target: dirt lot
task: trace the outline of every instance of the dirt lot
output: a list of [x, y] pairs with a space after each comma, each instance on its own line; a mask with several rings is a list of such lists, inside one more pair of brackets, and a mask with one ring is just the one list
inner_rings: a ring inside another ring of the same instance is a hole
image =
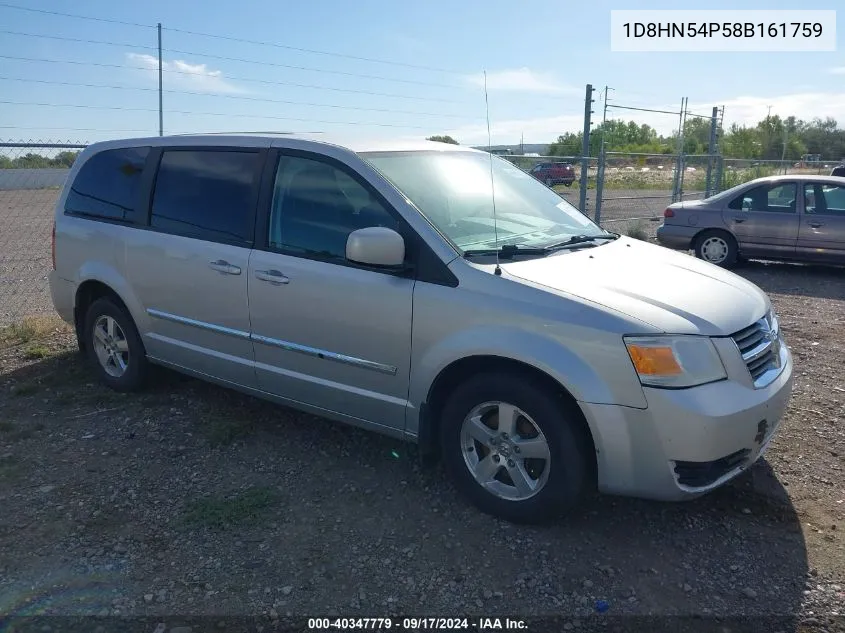
[[564, 615], [568, 621], [555, 630], [585, 627], [599, 599], [609, 603], [607, 615], [742, 615], [801, 614], [803, 630], [841, 630], [845, 608], [845, 287], [840, 270], [750, 263], [739, 271], [771, 294], [796, 361], [796, 388], [786, 419], [765, 460], [733, 484], [705, 498], [679, 505], [598, 496], [572, 517], [548, 527], [516, 527], [484, 516], [458, 498], [438, 467], [420, 467], [414, 448], [387, 439], [271, 405], [164, 371], [144, 395], [118, 395], [92, 383], [68, 331], [46, 318], [3, 331], [0, 357], [0, 613], [176, 615], [180, 614], [262, 614], [268, 621], [288, 615], [380, 616], [390, 614]]

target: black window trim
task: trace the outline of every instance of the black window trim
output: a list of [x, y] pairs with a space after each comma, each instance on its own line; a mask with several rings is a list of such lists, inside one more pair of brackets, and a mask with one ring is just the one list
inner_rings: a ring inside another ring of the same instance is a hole
[[[143, 211], [146, 194], [146, 187], [152, 165], [151, 160], [158, 147], [146, 144], [140, 145], [129, 145], [104, 148], [92, 154], [81, 164], [72, 181], [68, 183], [68, 193], [63, 204], [62, 212], [64, 216], [113, 225], [136, 227], [143, 226]], [[88, 164], [94, 159], [108, 152], [126, 150], [129, 149], [148, 149], [141, 175], [135, 200], [131, 210], [130, 218], [112, 218], [90, 213], [69, 211], [67, 207], [67, 198], [72, 191], [77, 179]]]
[[[154, 147], [149, 157], [143, 191], [144, 195], [140, 207], [140, 226], [149, 231], [191, 239], [249, 249], [254, 247], [255, 228], [263, 175], [268, 152], [268, 148], [260, 147], [224, 145], [163, 145]], [[248, 239], [243, 241], [235, 239], [223, 239], [216, 235], [207, 235], [200, 232], [194, 235], [189, 235], [182, 232], [153, 227], [151, 221], [153, 199], [162, 158], [165, 152], [176, 152], [178, 151], [192, 151], [253, 153], [259, 155], [253, 175], [249, 206], [251, 211], [247, 228]]]
[[[454, 287], [458, 285], [457, 279], [422, 238], [376, 187], [355, 170], [336, 158], [315, 151], [284, 148], [274, 148], [269, 151], [264, 164], [258, 203], [258, 211], [253, 242], [255, 250], [316, 261], [388, 275], [410, 278], [423, 282]], [[406, 267], [399, 270], [384, 269], [317, 254], [285, 249], [274, 248], [269, 245], [269, 228], [276, 174], [281, 157], [296, 157], [317, 161], [338, 169], [362, 186], [384, 209], [397, 223], [399, 231], [406, 243]]]

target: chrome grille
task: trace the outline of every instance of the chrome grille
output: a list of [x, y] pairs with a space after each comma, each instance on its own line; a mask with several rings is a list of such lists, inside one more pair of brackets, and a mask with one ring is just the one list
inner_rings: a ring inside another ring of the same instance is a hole
[[778, 323], [776, 317], [770, 312], [763, 318], [734, 334], [732, 338], [736, 344], [756, 387], [766, 386], [779, 372], [780, 366], [780, 348], [781, 342]]

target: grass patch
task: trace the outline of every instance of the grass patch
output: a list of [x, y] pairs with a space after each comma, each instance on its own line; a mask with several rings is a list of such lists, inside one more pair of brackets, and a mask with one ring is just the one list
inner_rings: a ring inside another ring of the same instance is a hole
[[207, 425], [204, 430], [207, 438], [213, 446], [220, 446], [230, 444], [238, 439], [246, 436], [254, 432], [255, 424], [250, 418], [233, 418], [221, 416], [213, 416], [208, 420]]
[[34, 382], [28, 382], [15, 385], [12, 387], [11, 392], [12, 396], [17, 397], [22, 397], [30, 395], [38, 391], [38, 384]]
[[233, 496], [225, 498], [215, 497], [200, 499], [192, 502], [188, 505], [184, 518], [185, 522], [189, 524], [206, 526], [216, 528], [224, 528], [247, 521], [256, 521], [262, 519], [266, 510], [273, 505], [277, 498], [275, 491], [269, 488], [253, 488]]
[[19, 479], [23, 474], [23, 467], [20, 461], [15, 458], [8, 458], [6, 459], [0, 460], [0, 482], [8, 483]]
[[45, 428], [43, 423], [28, 424], [24, 426], [8, 421], [0, 421], [0, 438], [9, 442], [33, 438], [37, 433]]
[[50, 349], [42, 345], [34, 345], [25, 349], [24, 353], [24, 357], [29, 360], [38, 360], [46, 358], [51, 355]]
[[642, 224], [637, 224], [626, 229], [626, 235], [631, 238], [640, 240], [644, 241], [648, 241], [648, 234], [645, 228]]
[[68, 330], [69, 326], [56, 316], [39, 316], [37, 317], [28, 317], [18, 322], [0, 329], [0, 346], [9, 347], [21, 344], [32, 343], [43, 339], [56, 332]]

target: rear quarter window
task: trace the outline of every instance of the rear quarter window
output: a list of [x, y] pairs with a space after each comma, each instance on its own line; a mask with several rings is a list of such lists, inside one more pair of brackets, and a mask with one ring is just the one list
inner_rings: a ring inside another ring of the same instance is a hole
[[164, 151], [156, 178], [149, 226], [169, 233], [194, 238], [243, 246], [251, 244], [255, 210], [255, 178], [263, 156], [256, 150], [170, 149]]
[[121, 221], [133, 221], [136, 212], [142, 176], [150, 147], [130, 147], [103, 151], [94, 155], [83, 164], [71, 185], [66, 198], [64, 210], [65, 214]]

